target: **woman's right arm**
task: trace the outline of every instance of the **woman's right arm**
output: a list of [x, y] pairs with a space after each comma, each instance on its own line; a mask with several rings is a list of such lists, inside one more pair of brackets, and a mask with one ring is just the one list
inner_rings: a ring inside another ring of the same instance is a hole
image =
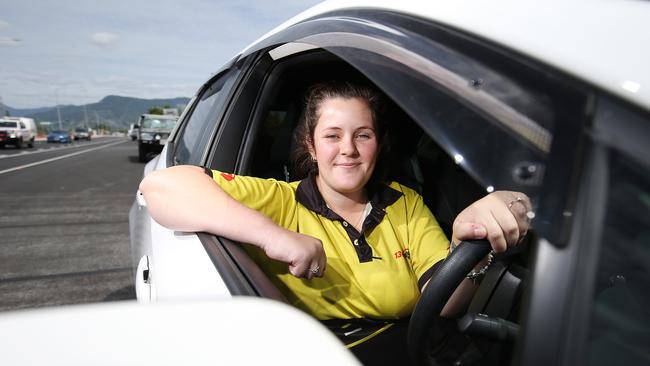
[[[139, 188], [143, 194], [150, 214], [159, 224], [173, 230], [195, 232], [203, 231], [241, 242], [255, 245], [263, 249], [270, 258], [288, 263], [290, 272], [297, 277], [311, 278], [313, 276], [322, 276], [326, 263], [326, 259], [322, 244], [318, 239], [288, 230], [279, 226], [263, 214], [244, 205], [227, 194], [202, 168], [194, 166], [176, 166], [166, 169], [152, 172], [143, 179]], [[312, 274], [310, 268], [318, 268], [317, 274]]]

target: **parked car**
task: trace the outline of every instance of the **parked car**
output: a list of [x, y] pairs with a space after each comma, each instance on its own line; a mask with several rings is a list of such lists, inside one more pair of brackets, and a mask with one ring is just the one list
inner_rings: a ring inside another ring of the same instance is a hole
[[70, 132], [65, 130], [52, 130], [54, 131], [49, 132], [47, 136], [47, 142], [50, 143], [70, 143], [74, 140]]
[[142, 114], [137, 125], [138, 145], [138, 154], [140, 162], [145, 162], [151, 154], [157, 154], [161, 152], [170, 134], [175, 126], [179, 116], [164, 115]]
[[[467, 205], [488, 192], [505, 189], [525, 192], [533, 202], [532, 228], [523, 243], [495, 259], [475, 295], [466, 315], [459, 320], [460, 330], [442, 325], [437, 315], [453, 289], [484, 254], [476, 255], [476, 262], [447, 261], [421, 297], [409, 324], [409, 350], [395, 350], [423, 365], [433, 358], [441, 364], [486, 365], [646, 365], [650, 363], [650, 143], [650, 48], [643, 47], [650, 32], [650, 3], [638, 1], [517, 2], [492, 0], [489, 4], [448, 1], [350, 1], [323, 3], [281, 25], [236, 55], [200, 88], [159, 156], [147, 164], [143, 174], [181, 164], [200, 165], [231, 173], [292, 181], [289, 157], [294, 127], [299, 119], [305, 90], [314, 83], [327, 80], [350, 80], [374, 85], [390, 99], [384, 116], [391, 121], [392, 146], [390, 176], [420, 192], [448, 236], [454, 216]], [[244, 295], [286, 301], [283, 294], [248, 255], [244, 245], [206, 233], [180, 233], [164, 228], [150, 218], [143, 196], [138, 193], [129, 215], [137, 298], [143, 302], [162, 302], [184, 298], [219, 298]], [[487, 247], [464, 244], [453, 254], [457, 258], [473, 248], [485, 251]], [[447, 347], [432, 347], [441, 336], [447, 339]]]
[[33, 147], [37, 132], [36, 125], [33, 119], [22, 117], [4, 117], [0, 119], [0, 148], [4, 148], [7, 144], [12, 145], [17, 149], [21, 149], [25, 143], [29, 147]]
[[74, 131], [74, 138], [75, 142], [77, 140], [84, 139], [88, 141], [92, 140], [91, 139], [91, 133], [89, 129], [88, 128], [80, 127], [76, 127]]

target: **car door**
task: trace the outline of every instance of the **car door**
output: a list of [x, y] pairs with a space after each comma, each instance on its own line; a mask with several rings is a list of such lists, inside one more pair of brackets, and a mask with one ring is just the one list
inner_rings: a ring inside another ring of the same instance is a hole
[[[193, 297], [211, 298], [229, 295], [213, 265], [211, 264], [195, 234], [178, 232], [167, 229], [155, 222], [148, 213], [143, 196], [138, 192], [129, 214], [133, 263], [135, 268], [136, 294], [140, 301], [156, 301], [161, 299]], [[223, 112], [230, 98], [241, 69], [237, 66], [223, 70], [203, 86], [181, 117], [181, 121], [172, 133], [168, 142], [160, 155], [147, 164], [144, 170], [145, 176], [152, 171], [179, 164], [188, 164], [201, 165], [212, 138], [219, 128]]]

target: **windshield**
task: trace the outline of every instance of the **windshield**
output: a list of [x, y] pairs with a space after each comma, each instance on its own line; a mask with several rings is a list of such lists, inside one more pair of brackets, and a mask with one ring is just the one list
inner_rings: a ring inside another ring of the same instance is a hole
[[0, 121], [0, 127], [15, 128], [17, 128], [17, 122], [7, 121]]
[[53, 134], [67, 134], [67, 131], [56, 130], [54, 131], [50, 132]]
[[88, 131], [84, 128], [76, 128], [75, 131], [78, 132], [86, 132]]
[[173, 129], [176, 123], [176, 119], [160, 119], [150, 118], [146, 118], [142, 121], [141, 126], [142, 128], [157, 129]]

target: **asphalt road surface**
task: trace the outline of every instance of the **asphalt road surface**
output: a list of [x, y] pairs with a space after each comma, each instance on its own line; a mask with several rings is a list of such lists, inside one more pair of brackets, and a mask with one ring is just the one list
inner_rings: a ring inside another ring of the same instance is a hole
[[128, 213], [145, 165], [138, 163], [137, 144], [124, 137], [106, 137], [65, 145], [37, 143], [35, 147], [18, 150], [8, 147], [0, 151], [0, 311], [68, 304], [86, 303], [136, 298], [133, 286], [128, 227]]

